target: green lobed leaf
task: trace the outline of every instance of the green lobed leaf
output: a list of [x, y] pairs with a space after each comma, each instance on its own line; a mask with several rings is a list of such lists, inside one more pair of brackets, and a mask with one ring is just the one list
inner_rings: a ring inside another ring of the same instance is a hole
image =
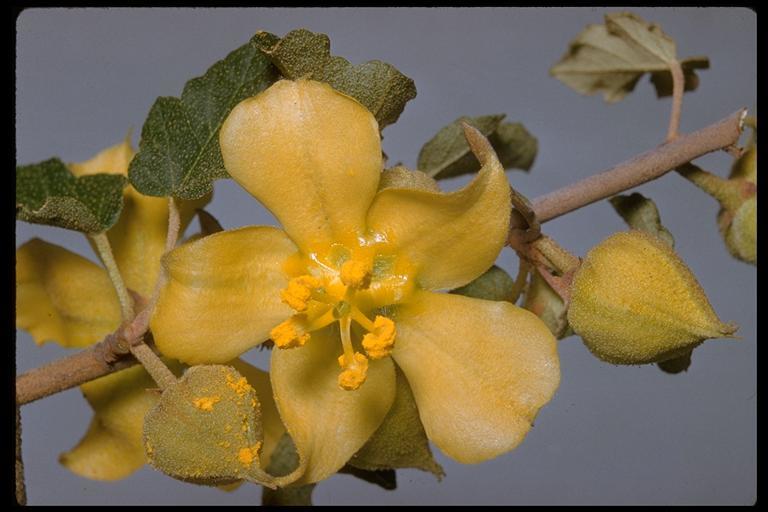
[[157, 469], [174, 478], [204, 485], [223, 485], [242, 479], [270, 486], [272, 479], [260, 467], [259, 458], [263, 436], [260, 414], [260, 407], [255, 390], [248, 384], [246, 379], [232, 367], [219, 365], [190, 367], [175, 385], [164, 390], [157, 405], [146, 414], [144, 425], [144, 445], [149, 462]]
[[439, 481], [445, 473], [440, 465], [434, 460], [418, 411], [413, 395], [407, 380], [400, 369], [396, 367], [396, 393], [393, 405], [381, 425], [363, 447], [349, 460], [348, 465], [360, 469], [371, 471], [405, 468], [414, 468], [433, 473]]
[[507, 272], [499, 267], [494, 265], [476, 279], [464, 286], [453, 290], [450, 293], [458, 294], [470, 297], [488, 300], [501, 301], [508, 300], [512, 297], [514, 289], [514, 281]]
[[633, 193], [630, 195], [617, 195], [610, 199], [611, 204], [617, 212], [631, 228], [641, 230], [658, 237], [674, 249], [674, 239], [672, 235], [661, 223], [659, 212], [654, 202], [639, 193]]
[[[611, 103], [619, 101], [632, 91], [643, 74], [652, 72], [652, 80], [659, 96], [664, 96], [671, 88], [670, 64], [677, 60], [675, 41], [664, 33], [658, 25], [648, 23], [635, 14], [625, 12], [606, 14], [604, 25], [590, 24], [570, 43], [568, 51], [550, 70], [550, 74], [581, 94], [602, 93], [605, 101]], [[699, 82], [693, 69], [707, 69], [708, 61], [704, 56], [682, 61], [686, 78], [686, 90], [694, 90]]]
[[495, 114], [475, 117], [461, 117], [440, 129], [437, 134], [423, 146], [418, 156], [417, 167], [429, 176], [440, 179], [476, 172], [480, 169], [480, 164], [472, 153], [464, 135], [462, 124], [465, 122], [477, 128], [491, 143], [505, 169], [517, 168], [528, 171], [532, 165], [538, 149], [538, 141], [519, 123], [501, 123], [506, 114]]
[[171, 196], [181, 199], [198, 199], [211, 191], [213, 181], [228, 177], [223, 164], [218, 137], [219, 129], [234, 106], [268, 87], [279, 78], [277, 70], [259, 50], [249, 42], [232, 52], [209, 68], [203, 76], [192, 79], [186, 83], [180, 99], [173, 97], [159, 97], [152, 107], [142, 129], [139, 150], [129, 167], [129, 178], [133, 186], [143, 194], [153, 196]]
[[524, 300], [523, 307], [538, 316], [547, 326], [552, 333], [558, 340], [569, 336], [573, 334], [573, 330], [569, 326], [567, 318], [567, 309], [562, 299], [541, 276], [538, 271], [532, 271], [530, 279]]
[[[273, 489], [265, 487], [262, 493], [262, 506], [312, 506], [311, 496], [316, 484], [303, 485]], [[273, 476], [284, 476], [289, 474], [299, 466], [299, 457], [294, 444], [289, 434], [285, 433], [276, 446], [272, 454], [271, 459], [266, 469]]]
[[123, 189], [127, 183], [124, 176], [112, 174], [94, 174], [76, 178], [62, 161], [56, 157], [39, 163], [16, 167], [16, 215], [18, 219], [28, 222], [55, 226], [93, 234], [108, 230], [118, 221], [123, 204]]
[[354, 98], [371, 111], [378, 122], [380, 130], [397, 121], [407, 102], [416, 97], [416, 90], [414, 82], [391, 65], [377, 60], [369, 61], [359, 65], [352, 65], [344, 58], [330, 55], [330, 41], [327, 35], [314, 33], [304, 29], [290, 31], [282, 38], [266, 32], [258, 32], [252, 40], [253, 45], [260, 49], [280, 71], [283, 76], [288, 79], [309, 78], [327, 83], [336, 89]]

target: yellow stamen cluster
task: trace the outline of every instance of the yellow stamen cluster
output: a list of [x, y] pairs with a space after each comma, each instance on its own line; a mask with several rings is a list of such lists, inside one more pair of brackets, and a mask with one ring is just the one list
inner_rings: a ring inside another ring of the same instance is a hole
[[383, 316], [377, 315], [373, 323], [374, 327], [373, 331], [365, 335], [362, 342], [363, 347], [371, 359], [380, 359], [387, 356], [391, 353], [393, 347], [396, 334], [395, 323], [390, 319]]
[[354, 289], [366, 289], [370, 286], [372, 274], [372, 267], [371, 262], [355, 260], [349, 260], [344, 263], [340, 270], [340, 278], [343, 284]]
[[315, 277], [308, 275], [303, 275], [290, 280], [287, 287], [281, 293], [281, 298], [284, 303], [295, 310], [301, 312], [306, 311], [313, 290], [320, 286], [320, 281]]
[[365, 382], [368, 368], [368, 360], [362, 353], [355, 352], [351, 361], [344, 354], [338, 357], [338, 362], [343, 370], [339, 375], [338, 379], [338, 383], [340, 387], [346, 390], [353, 390], [357, 389]]
[[270, 333], [271, 338], [279, 348], [283, 349], [288, 348], [301, 347], [309, 340], [310, 334], [303, 329], [297, 323], [295, 315], [272, 329]]

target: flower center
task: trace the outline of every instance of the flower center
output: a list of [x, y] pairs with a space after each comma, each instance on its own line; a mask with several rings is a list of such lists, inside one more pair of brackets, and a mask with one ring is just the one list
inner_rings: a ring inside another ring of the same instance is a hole
[[293, 276], [281, 294], [282, 301], [297, 312], [272, 330], [271, 337], [279, 349], [301, 347], [311, 340], [312, 333], [338, 322], [342, 352], [338, 359], [340, 369], [338, 385], [345, 390], [358, 389], [365, 381], [370, 359], [380, 359], [389, 355], [394, 347], [396, 333], [395, 322], [384, 313], [386, 306], [400, 302], [411, 293], [413, 286], [410, 269], [407, 263], [386, 252], [382, 245], [361, 245], [351, 250], [337, 243], [324, 255], [312, 254], [307, 257], [297, 255], [286, 263], [286, 271]]

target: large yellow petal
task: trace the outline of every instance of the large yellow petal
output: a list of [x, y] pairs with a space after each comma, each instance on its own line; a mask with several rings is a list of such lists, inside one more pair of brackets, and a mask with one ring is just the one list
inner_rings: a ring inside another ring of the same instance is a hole
[[[116, 480], [126, 477], [145, 464], [146, 458], [142, 438], [144, 417], [148, 410], [155, 405], [159, 397], [156, 384], [142, 366], [135, 366], [95, 380], [81, 386], [81, 390], [95, 413], [88, 430], [79, 443], [70, 451], [62, 454], [59, 460], [67, 468], [78, 475], [95, 480]], [[172, 368], [179, 370], [178, 364], [171, 364]]]
[[447, 455], [461, 463], [477, 463], [497, 456], [516, 447], [523, 439], [531, 427], [539, 409], [550, 400], [558, 386], [560, 377], [556, 340], [542, 321], [530, 312], [506, 302], [488, 301], [449, 294], [418, 292], [409, 302], [398, 307], [396, 315], [397, 337], [392, 355], [410, 383], [427, 436]]
[[311, 252], [334, 241], [340, 242], [351, 241], [364, 233], [365, 214], [377, 189], [382, 163], [378, 125], [372, 114], [358, 102], [323, 83], [305, 80], [291, 81], [283, 80], [276, 83], [264, 92], [237, 105], [223, 124], [220, 134], [220, 142], [225, 168], [234, 179], [275, 214], [289, 235], [304, 252]]
[[248, 382], [255, 389], [260, 405], [260, 414], [264, 436], [260, 458], [264, 467], [268, 464], [277, 444], [287, 430], [281, 421], [273, 395], [269, 373], [262, 370], [240, 359], [236, 359], [228, 363], [236, 369]]
[[336, 360], [342, 352], [338, 328], [334, 326], [313, 333], [304, 347], [289, 349], [273, 349], [270, 373], [278, 409], [285, 425], [294, 442], [300, 457], [299, 471], [304, 471], [297, 484], [315, 483], [334, 474], [363, 446], [380, 425], [392, 405], [395, 394], [395, 379], [394, 366], [389, 358], [370, 361], [366, 380], [357, 390], [345, 391], [337, 385], [340, 368]]
[[99, 341], [118, 327], [121, 320], [120, 308], [116, 293], [105, 270], [88, 260], [59, 246], [35, 238], [22, 245], [16, 252], [16, 327], [28, 330], [37, 344], [53, 341], [65, 347], [84, 347]]
[[162, 290], [150, 326], [157, 346], [163, 354], [190, 364], [225, 363], [267, 339], [271, 329], [291, 315], [292, 310], [280, 301], [280, 290], [287, 286], [288, 279], [282, 270], [283, 262], [298, 250], [284, 232], [276, 228], [252, 226], [214, 234], [176, 248], [162, 259], [170, 277]]
[[405, 256], [416, 268], [417, 280], [422, 288], [434, 290], [455, 288], [465, 285], [490, 268], [505, 244], [508, 231], [511, 205], [509, 187], [504, 171], [488, 141], [481, 134], [468, 132], [468, 139], [475, 154], [483, 166], [473, 181], [461, 190], [451, 193], [442, 193], [426, 190], [387, 188], [380, 191], [375, 198], [368, 215], [367, 222], [369, 229], [386, 236], [399, 254]]

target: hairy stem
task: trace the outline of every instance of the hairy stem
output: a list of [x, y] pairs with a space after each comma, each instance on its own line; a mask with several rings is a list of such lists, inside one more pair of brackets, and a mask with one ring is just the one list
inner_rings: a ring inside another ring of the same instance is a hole
[[127, 321], [133, 319], [134, 315], [133, 301], [122, 278], [114, 257], [109, 240], [104, 232], [101, 233], [89, 235], [96, 247], [98, 253], [107, 270], [108, 274], [119, 299], [123, 321]]
[[679, 62], [676, 60], [670, 64], [670, 69], [673, 81], [673, 88], [672, 103], [668, 130], [666, 140], [670, 141], [676, 138], [678, 135], [684, 92], [684, 84], [685, 82], [684, 73]]
[[123, 353], [114, 351], [114, 336], [108, 336], [105, 340], [77, 353], [29, 371], [16, 378], [16, 400], [20, 406], [39, 399], [80, 385], [112, 373], [132, 366], [138, 363], [136, 359], [127, 355], [128, 349]]
[[[629, 160], [609, 170], [535, 199], [532, 203], [537, 219], [541, 222], [553, 219], [599, 200], [607, 198], [661, 176], [667, 172], [702, 155], [724, 148], [736, 143], [741, 132], [745, 111], [742, 109], [727, 118], [691, 134], [679, 136], [672, 141]], [[122, 356], [119, 351], [109, 350], [108, 339], [101, 343], [72, 356], [54, 362], [17, 377], [17, 399], [20, 405], [62, 391], [135, 364], [134, 358]], [[518, 215], [512, 217], [510, 229], [520, 229], [526, 227], [524, 218]], [[174, 221], [169, 218], [169, 241], [167, 247], [175, 247], [175, 236], [171, 240], [171, 232], [178, 233], [178, 226], [173, 231], [170, 226]], [[139, 324], [141, 315], [146, 311], [151, 312], [151, 308], [145, 308], [135, 319], [134, 324], [141, 326], [148, 324], [148, 313], [146, 322]], [[134, 339], [138, 337], [136, 328], [127, 339]], [[121, 358], [116, 362], [110, 363], [116, 356]], [[174, 204], [169, 217], [173, 216]]]
[[[727, 147], [737, 142], [741, 133], [743, 120], [746, 111], [742, 109], [714, 124], [687, 135], [682, 135], [667, 143], [639, 155], [618, 165], [613, 168], [534, 199], [532, 203], [537, 219], [542, 223], [658, 178], [681, 165], [701, 156]], [[522, 226], [510, 226], [517, 229]]]
[[155, 352], [144, 343], [142, 342], [129, 347], [132, 355], [140, 362], [162, 390], [164, 390], [176, 383], [177, 379], [167, 366], [165, 365]]

